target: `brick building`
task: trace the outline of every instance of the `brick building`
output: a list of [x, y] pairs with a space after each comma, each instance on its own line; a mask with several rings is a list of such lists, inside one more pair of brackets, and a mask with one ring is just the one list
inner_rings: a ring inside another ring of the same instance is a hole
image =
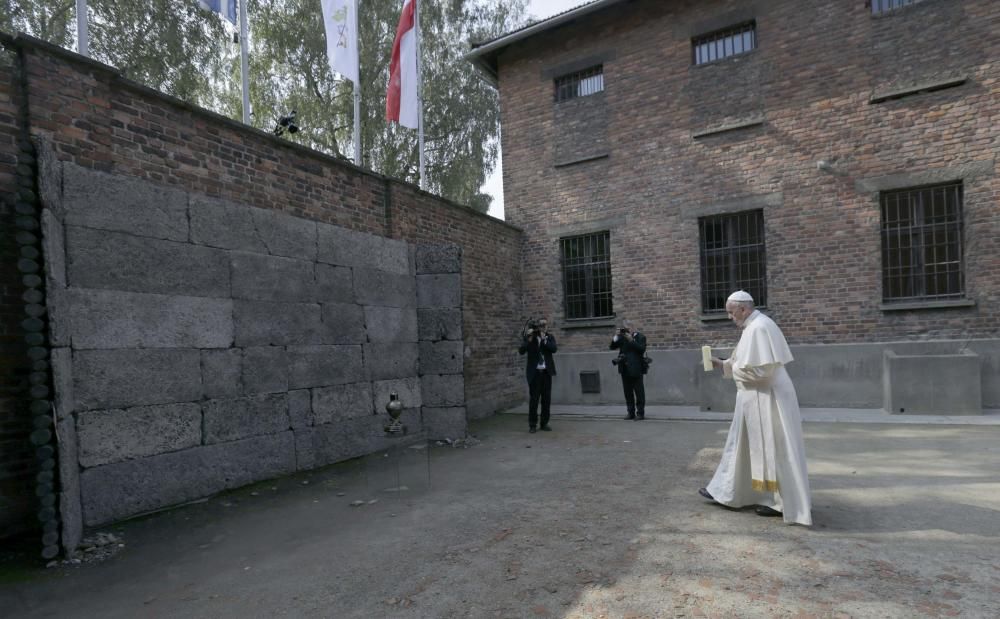
[[606, 346], [619, 319], [637, 320], [655, 351], [647, 393], [651, 402], [726, 408], [731, 397], [698, 368], [698, 346], [732, 347], [739, 333], [724, 315], [724, 299], [732, 289], [747, 288], [783, 329], [798, 360], [790, 368], [804, 405], [956, 413], [1000, 407], [1000, 321], [1000, 178], [1000, 4], [992, 0], [771, 0], [762, 2], [645, 0], [597, 0], [475, 47], [468, 57], [497, 87], [501, 97], [505, 204], [508, 221], [525, 230], [523, 257], [524, 311], [553, 317], [560, 342], [561, 371], [554, 386], [555, 402], [619, 402], [622, 397]]

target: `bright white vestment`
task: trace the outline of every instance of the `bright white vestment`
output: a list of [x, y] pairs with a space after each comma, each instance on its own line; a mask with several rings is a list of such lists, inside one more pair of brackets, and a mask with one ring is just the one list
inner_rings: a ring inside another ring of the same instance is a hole
[[742, 335], [731, 357], [724, 364], [725, 375], [736, 380], [737, 396], [733, 419], [719, 466], [707, 489], [716, 501], [731, 507], [762, 505], [782, 511], [785, 523], [812, 525], [810, 494], [801, 424], [801, 415], [794, 387], [784, 367], [793, 358], [782, 332], [772, 320], [755, 310], [745, 321]]

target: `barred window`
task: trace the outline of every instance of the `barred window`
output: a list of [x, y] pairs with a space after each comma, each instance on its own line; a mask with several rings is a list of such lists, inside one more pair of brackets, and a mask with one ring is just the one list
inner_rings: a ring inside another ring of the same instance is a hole
[[554, 98], [556, 103], [595, 94], [604, 90], [603, 73], [603, 64], [556, 78], [554, 84]]
[[763, 211], [758, 210], [738, 213], [699, 218], [702, 310], [705, 314], [725, 312], [726, 299], [735, 290], [744, 290], [750, 293], [758, 306], [766, 306], [766, 264]]
[[698, 65], [711, 62], [751, 51], [757, 47], [755, 22], [750, 22], [697, 37], [692, 39], [693, 58], [694, 64]]
[[898, 8], [912, 4], [921, 0], [870, 0], [871, 9], [873, 14], [879, 14], [891, 11]]
[[606, 317], [613, 317], [609, 231], [560, 239], [560, 244], [564, 291], [565, 317], [571, 319]]
[[880, 196], [881, 214], [883, 301], [935, 300], [964, 297], [964, 281], [962, 223], [963, 186], [960, 182], [917, 188], [884, 192]]

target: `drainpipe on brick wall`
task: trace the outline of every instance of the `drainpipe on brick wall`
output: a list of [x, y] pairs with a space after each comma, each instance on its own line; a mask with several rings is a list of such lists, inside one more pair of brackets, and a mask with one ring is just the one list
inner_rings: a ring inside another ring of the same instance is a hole
[[16, 181], [18, 186], [15, 208], [16, 241], [19, 253], [17, 265], [25, 290], [23, 296], [24, 319], [19, 323], [27, 349], [29, 373], [29, 410], [33, 429], [29, 437], [36, 455], [35, 495], [38, 500], [37, 516], [42, 528], [41, 555], [44, 559], [52, 559], [60, 553], [60, 525], [58, 496], [57, 453], [55, 442], [52, 397], [52, 380], [42, 253], [37, 153], [31, 141], [27, 61], [25, 51], [18, 45], [16, 66], [17, 82], [16, 88], [18, 124]]

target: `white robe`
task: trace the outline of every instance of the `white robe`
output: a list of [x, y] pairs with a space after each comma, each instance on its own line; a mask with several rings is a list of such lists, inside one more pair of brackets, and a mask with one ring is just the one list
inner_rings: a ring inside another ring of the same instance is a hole
[[746, 320], [740, 340], [730, 358], [724, 364], [725, 375], [736, 380], [737, 396], [733, 419], [720, 463], [707, 489], [716, 501], [731, 507], [762, 505], [781, 511], [785, 522], [812, 525], [810, 494], [801, 424], [801, 415], [794, 387], [783, 365], [794, 360], [783, 335], [773, 320], [755, 310]]

